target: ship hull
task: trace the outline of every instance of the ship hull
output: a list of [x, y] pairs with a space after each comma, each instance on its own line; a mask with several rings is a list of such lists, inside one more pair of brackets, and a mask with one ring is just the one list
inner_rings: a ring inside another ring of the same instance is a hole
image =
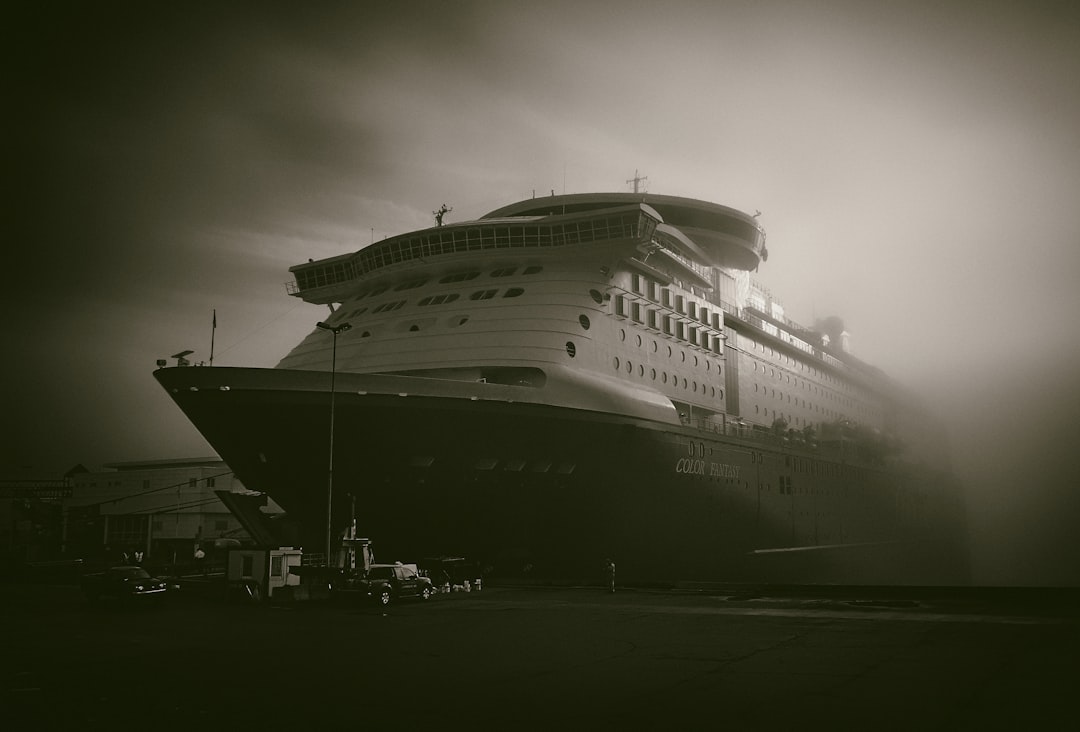
[[333, 494], [331, 532], [336, 541], [355, 516], [358, 535], [372, 538], [379, 559], [400, 561], [450, 553], [476, 559], [495, 574], [580, 579], [596, 576], [607, 558], [617, 561], [620, 578], [639, 581], [906, 582], [956, 582], [964, 568], [954, 546], [958, 534], [953, 513], [928, 477], [860, 467], [814, 453], [627, 416], [553, 406], [483, 384], [448, 384], [375, 375], [337, 374], [333, 405], [333, 460], [331, 472], [329, 373], [269, 369], [175, 368], [156, 371], [157, 379], [248, 488], [268, 493], [300, 525], [306, 549], [324, 550], [329, 496]]

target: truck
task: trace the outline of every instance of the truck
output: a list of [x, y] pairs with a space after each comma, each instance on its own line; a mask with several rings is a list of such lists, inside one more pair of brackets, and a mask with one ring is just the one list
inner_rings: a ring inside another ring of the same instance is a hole
[[419, 574], [414, 566], [397, 562], [393, 564], [372, 564], [367, 572], [354, 579], [347, 580], [343, 590], [363, 593], [380, 605], [385, 606], [402, 598], [419, 598], [427, 601], [436, 591], [430, 579]]

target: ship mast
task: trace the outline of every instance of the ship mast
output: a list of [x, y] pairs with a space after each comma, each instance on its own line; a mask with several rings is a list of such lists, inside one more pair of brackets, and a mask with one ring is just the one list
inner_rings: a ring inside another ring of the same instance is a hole
[[647, 176], [639, 176], [638, 170], [635, 168], [635, 173], [633, 178], [626, 180], [626, 183], [633, 183], [633, 192], [636, 194], [640, 193], [640, 184], [647, 180]]
[[437, 210], [432, 212], [436, 219], [437, 226], [441, 227], [443, 224], [443, 219], [445, 215], [453, 210], [453, 208], [447, 206], [444, 202], [441, 207]]

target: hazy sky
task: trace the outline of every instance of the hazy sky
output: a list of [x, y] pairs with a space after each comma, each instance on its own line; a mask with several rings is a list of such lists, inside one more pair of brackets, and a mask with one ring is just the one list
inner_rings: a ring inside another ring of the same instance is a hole
[[[210, 449], [151, 377], [155, 360], [190, 347], [197, 361], [209, 358], [212, 309], [218, 309], [215, 365], [273, 366], [327, 311], [285, 295], [291, 264], [357, 249], [370, 241], [434, 223], [430, 213], [445, 201], [458, 222], [533, 194], [630, 190], [625, 181], [640, 169], [651, 192], [695, 197], [761, 213], [771, 256], [758, 275], [800, 323], [834, 313], [846, 321], [855, 353], [925, 395], [953, 430], [957, 467], [973, 486], [976, 528], [995, 537], [1042, 531], [1080, 505], [1070, 489], [1079, 482], [1068, 463], [1080, 439], [1076, 358], [1080, 356], [1080, 14], [1072, 3], [756, 2], [434, 2], [329, 4], [318, 10], [269, 10], [257, 3], [86, 3], [81, 10], [28, 4], [5, 23], [5, 73], [9, 78], [9, 283], [3, 290], [9, 347], [3, 365], [6, 426], [0, 474], [52, 476], [75, 464], [210, 454]], [[1005, 530], [997, 520], [1029, 510], [1030, 518]], [[1016, 559], [1009, 544], [990, 541], [994, 552]], [[1019, 564], [1061, 552], [1053, 543]]]

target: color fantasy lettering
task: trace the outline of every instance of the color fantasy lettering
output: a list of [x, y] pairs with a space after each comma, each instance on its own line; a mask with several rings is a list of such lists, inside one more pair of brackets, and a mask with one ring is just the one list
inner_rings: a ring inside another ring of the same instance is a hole
[[682, 458], [677, 461], [675, 468], [676, 473], [692, 475], [698, 475], [711, 477], [738, 478], [740, 473], [740, 466], [721, 463], [709, 462], [700, 459]]

